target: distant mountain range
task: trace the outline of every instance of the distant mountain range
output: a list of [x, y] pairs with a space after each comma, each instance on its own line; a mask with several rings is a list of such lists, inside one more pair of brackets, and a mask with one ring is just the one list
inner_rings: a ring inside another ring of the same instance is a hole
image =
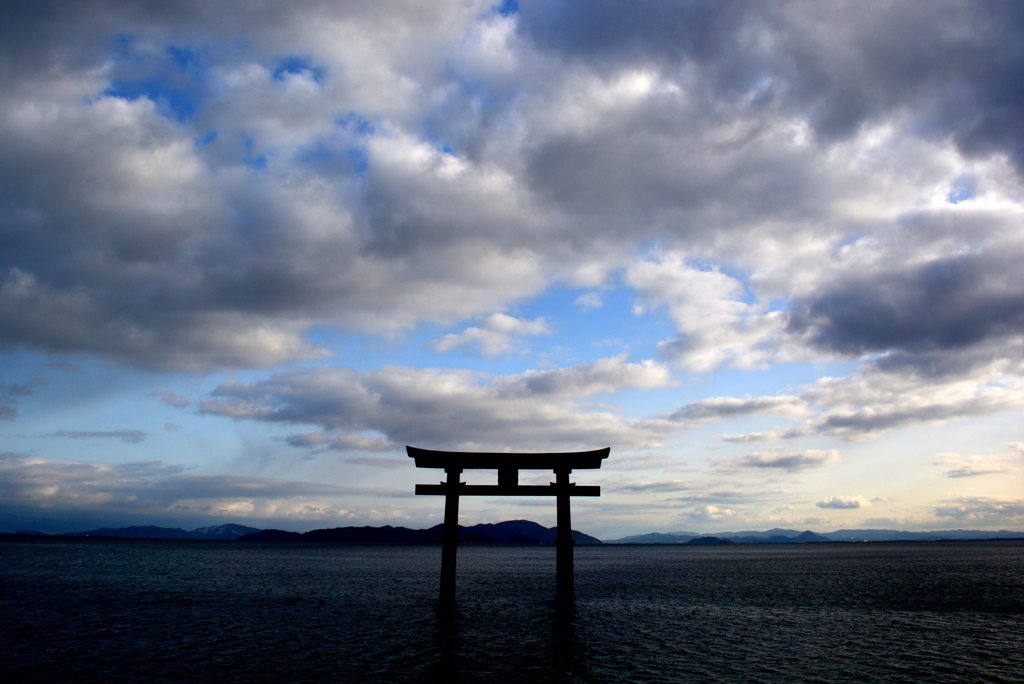
[[[302, 533], [273, 529], [261, 529], [235, 524], [224, 524], [187, 531], [183, 529], [151, 526], [135, 526], [120, 528], [101, 528], [87, 531], [71, 532], [56, 536], [110, 538], [157, 539], [186, 539], [355, 543], [440, 544], [443, 525], [439, 525], [426, 529], [385, 526], [381, 527], [344, 527], [314, 530]], [[788, 529], [775, 528], [764, 531], [723, 532], [710, 535], [686, 531], [634, 535], [604, 542], [573, 529], [572, 535], [577, 544], [716, 544], [898, 541], [976, 540], [983, 539], [1024, 539], [1024, 532], [1005, 531], [954, 530], [915, 532], [880, 529], [843, 529], [823, 534]], [[553, 544], [557, 535], [557, 527], [546, 528], [528, 520], [515, 520], [491, 524], [459, 526], [459, 542], [478, 544]], [[22, 536], [50, 536], [40, 532], [24, 530], [15, 533]]]
[[[314, 530], [302, 533], [273, 529], [264, 530], [235, 524], [226, 524], [187, 531], [183, 529], [152, 526], [136, 526], [121, 528], [102, 528], [54, 536], [104, 538], [159, 539], [206, 539], [217, 540], [364, 543], [440, 544], [443, 525], [437, 525], [428, 529], [412, 529], [401, 527], [346, 527]], [[468, 527], [459, 526], [459, 538], [461, 543], [490, 544], [553, 544], [557, 535], [557, 527], [547, 528], [531, 521], [517, 520], [491, 524], [481, 524]], [[572, 536], [577, 544], [601, 544], [600, 540], [573, 529]], [[29, 530], [22, 530], [15, 534], [22, 536], [51, 536]]]
[[[411, 529], [403, 527], [348, 527], [313, 530], [302, 534], [270, 529], [240, 536], [238, 541], [286, 541], [309, 542], [440, 544], [443, 524], [426, 529]], [[553, 544], [557, 535], [557, 527], [546, 528], [534, 522], [523, 520], [516, 520], [490, 524], [480, 524], [472, 526], [459, 526], [459, 539], [461, 543], [486, 544]], [[577, 544], [601, 544], [600, 540], [573, 529], [572, 536]]]
[[832, 542], [896, 541], [976, 540], [981, 539], [1024, 539], [1024, 532], [1002, 531], [953, 530], [922, 532], [914, 532], [883, 529], [844, 529], [824, 534], [803, 531], [776, 528], [764, 531], [719, 532], [713, 536], [692, 532], [651, 533], [608, 540], [604, 543], [655, 544], [747, 543], [787, 543]]
[[261, 531], [257, 528], [234, 524], [224, 524], [219, 526], [204, 527], [189, 531], [178, 528], [167, 528], [152, 526], [134, 526], [122, 528], [100, 528], [95, 530], [66, 533], [60, 536], [84, 537], [156, 539], [197, 539], [220, 540], [233, 540], [243, 535]]

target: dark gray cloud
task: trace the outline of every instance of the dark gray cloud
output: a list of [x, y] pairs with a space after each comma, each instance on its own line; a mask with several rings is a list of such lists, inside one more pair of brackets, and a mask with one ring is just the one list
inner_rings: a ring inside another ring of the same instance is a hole
[[[1024, 285], [1018, 275], [1020, 253], [967, 254], [909, 267], [891, 264], [892, 270], [862, 273], [825, 288], [795, 310], [789, 324], [792, 332], [809, 334], [813, 343], [842, 353], [857, 354], [887, 350], [898, 350], [911, 353], [963, 348], [991, 338], [1024, 335]], [[882, 363], [883, 367], [897, 363], [894, 358]]]
[[917, 111], [920, 132], [937, 137], [951, 134], [964, 151], [987, 154], [997, 149], [1024, 163], [1022, 102], [1016, 95], [1024, 68], [1024, 51], [1020, 39], [1024, 10], [1012, 1], [933, 3], [927, 13], [913, 2], [856, 3], [768, 2], [681, 3], [668, 0], [642, 3], [527, 0], [520, 4], [520, 29], [538, 48], [613, 72], [626, 64], [676, 70], [692, 65], [701, 70], [708, 100], [740, 99], [753, 93], [760, 107], [774, 106], [805, 114], [823, 140], [847, 137], [868, 121], [907, 107]]

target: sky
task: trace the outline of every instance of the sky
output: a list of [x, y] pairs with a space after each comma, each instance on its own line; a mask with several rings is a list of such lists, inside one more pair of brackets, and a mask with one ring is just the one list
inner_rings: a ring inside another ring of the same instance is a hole
[[[297, 530], [354, 525], [433, 526], [444, 517], [441, 498], [413, 496], [414, 484], [441, 481], [443, 472], [415, 468], [404, 447], [467, 451], [568, 451], [611, 447], [603, 469], [573, 473], [579, 484], [601, 485], [602, 497], [573, 500], [573, 527], [605, 540], [645, 532], [868, 528], [1024, 530], [1024, 4], [1016, 2], [614, 2], [605, 0], [354, 2], [3, 2], [0, 28], [0, 530], [64, 531], [148, 524], [187, 528], [226, 523]], [[551, 498], [462, 498], [463, 525], [520, 518], [555, 525]], [[524, 470], [521, 483], [547, 484], [552, 473]], [[490, 484], [497, 475], [478, 470], [463, 481]]]

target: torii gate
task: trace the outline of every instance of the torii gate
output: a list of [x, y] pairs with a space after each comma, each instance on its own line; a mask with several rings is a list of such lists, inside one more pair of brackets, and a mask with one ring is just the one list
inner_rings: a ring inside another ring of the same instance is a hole
[[[574, 593], [573, 580], [573, 540], [571, 534], [570, 496], [600, 496], [600, 486], [579, 486], [569, 482], [569, 474], [575, 469], [599, 469], [611, 448], [580, 452], [558, 453], [495, 453], [435, 451], [406, 446], [408, 455], [415, 459], [416, 468], [444, 468], [448, 481], [436, 485], [416, 484], [416, 495], [442, 495], [446, 496], [442, 546], [440, 600], [441, 606], [453, 604], [455, 598], [459, 499], [460, 495], [473, 496], [497, 495], [512, 496], [555, 496], [557, 503], [556, 571], [556, 598], [561, 603], [572, 602]], [[461, 471], [470, 469], [489, 469], [498, 471], [498, 485], [469, 485], [460, 481]], [[548, 485], [518, 485], [518, 470], [553, 470], [557, 481]]]

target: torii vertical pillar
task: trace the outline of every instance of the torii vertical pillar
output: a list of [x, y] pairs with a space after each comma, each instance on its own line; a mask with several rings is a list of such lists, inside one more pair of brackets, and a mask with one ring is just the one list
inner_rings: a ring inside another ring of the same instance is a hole
[[564, 605], [572, 603], [574, 598], [574, 570], [573, 566], [574, 558], [570, 508], [570, 490], [569, 475], [572, 469], [558, 469], [556, 473], [556, 486], [558, 490], [556, 497], [557, 506], [556, 519], [557, 526], [556, 549], [556, 599], [558, 603]]
[[459, 494], [460, 476], [462, 472], [462, 468], [445, 468], [447, 477], [446, 486], [444, 524], [442, 534], [442, 552], [440, 598], [442, 604], [447, 605], [453, 603], [455, 598], [458, 534]]

